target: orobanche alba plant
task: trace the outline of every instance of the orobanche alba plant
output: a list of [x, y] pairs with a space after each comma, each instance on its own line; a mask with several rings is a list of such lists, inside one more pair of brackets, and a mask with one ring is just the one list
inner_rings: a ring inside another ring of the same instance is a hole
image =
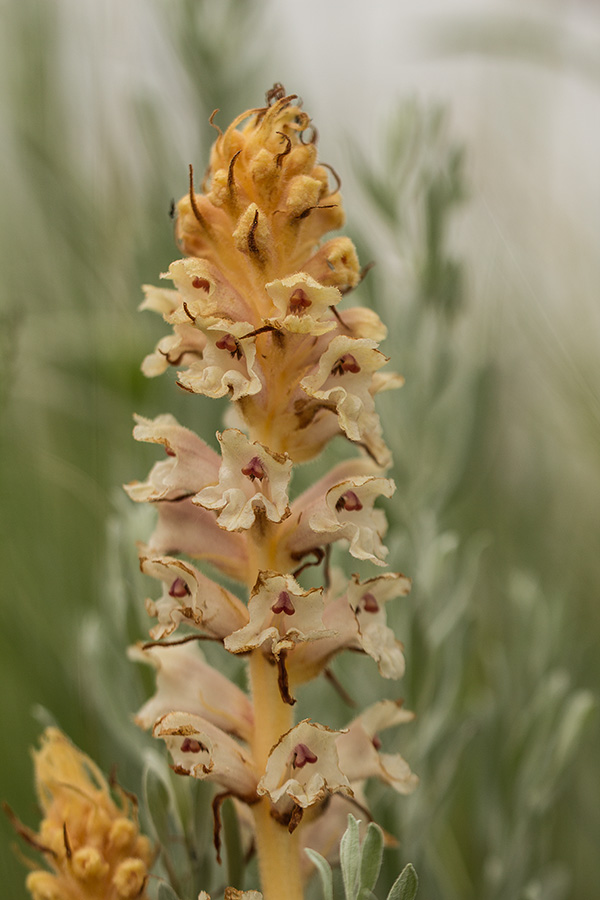
[[[251, 813], [263, 895], [268, 900], [303, 897], [302, 847], [321, 848], [334, 832], [340, 838], [349, 811], [362, 803], [361, 787], [366, 778], [379, 777], [401, 794], [411, 792], [417, 781], [401, 754], [381, 752], [380, 732], [413, 718], [398, 701], [377, 701], [339, 732], [310, 718], [294, 721], [295, 694], [300, 685], [323, 674], [334, 656], [347, 648], [371, 655], [384, 678], [400, 678], [405, 667], [401, 646], [386, 623], [385, 604], [408, 593], [411, 582], [402, 574], [378, 571], [364, 580], [329, 570], [330, 545], [341, 540], [352, 557], [384, 567], [386, 519], [376, 500], [393, 496], [395, 484], [385, 473], [391, 461], [375, 406], [375, 394], [401, 385], [402, 378], [385, 370], [388, 358], [377, 348], [387, 329], [372, 310], [344, 304], [344, 297], [361, 282], [356, 250], [348, 237], [322, 238], [345, 222], [336, 172], [317, 161], [316, 132], [296, 97], [275, 84], [262, 108], [246, 111], [216, 138], [201, 192], [197, 192], [191, 167], [189, 193], [177, 204], [176, 235], [182, 255], [164, 275], [172, 287], [146, 287], [143, 308], [159, 312], [172, 329], [142, 363], [145, 375], [156, 376], [174, 365], [179, 387], [193, 394], [230, 399], [227, 426], [218, 436], [220, 454], [167, 413], [152, 420], [137, 417], [135, 439], [162, 445], [167, 457], [154, 465], [146, 481], [127, 486], [132, 500], [156, 504], [159, 521], [141, 555], [141, 570], [158, 582], [158, 597], [147, 601], [148, 612], [157, 620], [150, 632], [153, 641], [138, 650], [157, 670], [157, 692], [138, 714], [138, 721], [166, 744], [175, 773], [214, 782], [220, 788], [213, 804], [218, 841], [219, 800], [231, 796]], [[342, 434], [357, 450], [293, 500], [289, 489], [295, 467], [318, 456], [335, 436]], [[248, 695], [205, 661], [195, 637], [221, 642], [226, 652], [245, 657], [248, 669]], [[301, 574], [309, 567], [321, 567], [322, 587], [303, 588]], [[205, 563], [241, 585], [235, 593], [204, 573]]]
[[[409, 593], [409, 578], [384, 570], [386, 519], [378, 498], [391, 498], [396, 485], [386, 474], [391, 462], [374, 401], [378, 393], [403, 384], [378, 347], [387, 330], [375, 313], [346, 300], [363, 276], [349, 237], [324, 238], [344, 223], [339, 179], [331, 167], [317, 162], [316, 131], [298, 99], [275, 84], [263, 107], [243, 112], [215, 141], [204, 180], [196, 185], [191, 167], [188, 193], [176, 206], [176, 236], [182, 256], [169, 266], [164, 287], [146, 287], [143, 308], [160, 313], [171, 329], [142, 364], [149, 378], [175, 367], [178, 387], [192, 394], [230, 400], [225, 427], [217, 436], [219, 452], [169, 414], [136, 419], [134, 438], [161, 446], [165, 457], [154, 464], [147, 479], [126, 485], [131, 499], [156, 506], [156, 527], [140, 551], [140, 570], [157, 583], [145, 606], [153, 620], [149, 640], [134, 647], [131, 655], [156, 669], [156, 692], [136, 714], [136, 722], [165, 744], [175, 776], [210, 781], [216, 786], [212, 806], [216, 852], [221, 850], [221, 804], [230, 798], [257, 857], [259, 885], [229, 885], [225, 897], [301, 900], [307, 875], [318, 870], [327, 896], [331, 895], [329, 860], [341, 857], [346, 896], [370, 896], [381, 862], [382, 832], [372, 824], [360, 855], [355, 814], [369, 822], [363, 783], [374, 776], [402, 795], [414, 790], [417, 779], [399, 752], [382, 752], [381, 732], [412, 720], [400, 699], [376, 701], [341, 729], [295, 714], [297, 694], [307, 682], [328, 675], [333, 657], [345, 650], [368, 654], [384, 679], [400, 679], [405, 668], [402, 647], [386, 623], [386, 605]], [[42, 793], [59, 791], [74, 801], [63, 806], [46, 848], [46, 824], [36, 840], [55, 874], [29, 877], [34, 899], [147, 896], [150, 854], [131, 813], [111, 807], [104, 782], [92, 767], [95, 785], [89, 788], [80, 772], [93, 766], [54, 731], [45, 741], [44, 766], [57, 777]], [[345, 457], [303, 492], [291, 490], [295, 468], [322, 454], [336, 435], [348, 439]], [[210, 660], [238, 656], [246, 662], [248, 693], [207, 661], [200, 647], [206, 640], [223, 646]], [[393, 898], [414, 896], [414, 877], [409, 872], [393, 887]], [[362, 562], [362, 577], [340, 563], [345, 553]]]

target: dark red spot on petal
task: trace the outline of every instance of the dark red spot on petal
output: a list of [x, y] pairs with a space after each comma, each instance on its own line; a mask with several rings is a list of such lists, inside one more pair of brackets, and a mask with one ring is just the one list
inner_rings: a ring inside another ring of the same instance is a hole
[[186, 737], [182, 742], [180, 750], [183, 752], [197, 753], [204, 749], [203, 745], [198, 741], [192, 738]]
[[250, 462], [241, 470], [243, 475], [247, 477], [252, 481], [256, 479], [262, 481], [266, 476], [266, 471], [261, 460], [257, 455], [250, 460]]
[[276, 601], [271, 608], [274, 613], [283, 613], [287, 615], [294, 615], [295, 611], [296, 611], [292, 601], [290, 595], [287, 591], [283, 590], [280, 593]]
[[293, 753], [292, 764], [293, 768], [303, 768], [307, 763], [310, 764], [317, 762], [318, 758], [308, 747], [305, 743], [299, 743], [294, 748]]
[[225, 350], [230, 353], [232, 357], [239, 359], [242, 357], [242, 351], [234, 335], [227, 333], [216, 342], [216, 347], [221, 350]]
[[379, 751], [382, 745], [382, 743], [378, 735], [374, 734], [372, 738], [372, 743], [374, 747], [377, 751]]
[[175, 457], [177, 455], [176, 454], [169, 446], [165, 446], [165, 451], [167, 455], [171, 457]]
[[182, 598], [190, 594], [190, 589], [182, 578], [178, 576], [173, 582], [168, 592], [171, 597], [178, 598]]
[[358, 511], [362, 510], [363, 506], [359, 498], [355, 492], [351, 490], [348, 490], [340, 496], [335, 505], [335, 509], [339, 512], [343, 510], [348, 511]]
[[201, 278], [195, 275], [192, 279], [192, 286], [196, 289], [201, 289], [208, 292], [210, 288], [210, 283], [207, 279]]
[[348, 372], [355, 374], [360, 372], [361, 369], [355, 357], [351, 353], [345, 354], [337, 360], [331, 370], [331, 375], [341, 375]]
[[372, 613], [377, 613], [380, 608], [379, 604], [375, 597], [372, 593], [368, 592], [363, 595], [361, 599], [362, 608], [367, 612]]
[[288, 306], [290, 314], [296, 315], [300, 315], [313, 304], [312, 302], [302, 288], [298, 288], [293, 291], [290, 297]]

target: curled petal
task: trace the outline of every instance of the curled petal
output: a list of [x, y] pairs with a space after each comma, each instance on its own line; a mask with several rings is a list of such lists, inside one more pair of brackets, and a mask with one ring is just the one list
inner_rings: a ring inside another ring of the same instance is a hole
[[191, 364], [194, 360], [201, 357], [206, 340], [202, 332], [198, 330], [190, 320], [190, 314], [185, 312], [181, 296], [177, 291], [163, 289], [149, 285], [143, 285], [145, 299], [138, 309], [154, 311], [161, 314], [166, 321], [174, 325], [174, 333], [163, 337], [158, 343], [154, 352], [145, 357], [142, 364], [142, 371], [146, 377], [155, 377], [165, 371], [171, 365]]
[[240, 744], [204, 718], [183, 712], [171, 712], [161, 717], [154, 725], [153, 736], [164, 740], [174, 763], [173, 769], [179, 774], [189, 775], [196, 778], [216, 782], [239, 797], [247, 798], [255, 796], [257, 780], [253, 765], [252, 758]]
[[381, 426], [377, 415], [371, 390], [373, 374], [387, 362], [388, 358], [376, 349], [376, 342], [365, 338], [353, 338], [340, 335], [332, 340], [327, 350], [322, 355], [317, 369], [301, 381], [301, 386], [309, 396], [322, 403], [329, 404], [336, 410], [340, 427], [350, 440], [365, 444], [379, 461], [382, 456], [387, 459], [386, 449], [381, 437]]
[[279, 544], [280, 551], [276, 568], [280, 571], [287, 571], [294, 566], [294, 562], [320, 546], [324, 546], [342, 537], [335, 529], [328, 533], [316, 533], [310, 523], [313, 515], [327, 509], [327, 496], [330, 490], [346, 481], [371, 475], [379, 470], [371, 460], [365, 458], [348, 460], [337, 465], [294, 500], [291, 509], [291, 516], [283, 523]]
[[310, 526], [315, 533], [336, 538], [346, 538], [350, 543], [350, 553], [358, 559], [369, 559], [381, 565], [388, 551], [380, 540], [387, 529], [386, 519], [383, 512], [374, 508], [374, 501], [380, 495], [390, 498], [396, 489], [393, 480], [370, 476], [364, 476], [359, 478], [347, 480], [333, 487], [328, 491], [323, 506], [314, 512], [309, 521]]
[[[369, 559], [382, 566], [387, 551], [381, 540], [388, 526], [383, 511], [374, 508], [374, 503], [378, 495], [391, 497], [395, 489], [393, 480], [371, 475], [351, 475], [352, 471], [357, 472], [373, 470], [373, 466], [366, 460], [352, 460], [338, 466], [295, 501], [292, 508], [292, 515], [286, 527], [286, 535], [281, 546], [293, 559], [299, 559], [315, 548], [326, 545], [339, 539], [347, 539], [350, 543], [350, 553], [358, 559]], [[284, 565], [284, 552], [279, 555]]]
[[321, 335], [335, 328], [337, 323], [331, 314], [330, 307], [336, 305], [341, 299], [341, 293], [334, 287], [326, 287], [316, 281], [308, 274], [301, 272], [286, 278], [266, 284], [266, 290], [277, 309], [277, 315], [269, 320], [290, 332], [317, 335]]
[[325, 598], [323, 625], [334, 633], [333, 637], [323, 639], [302, 647], [297, 647], [287, 660], [288, 671], [295, 683], [301, 683], [317, 676], [334, 656], [345, 649], [362, 650], [375, 660], [383, 677], [399, 679], [404, 673], [404, 658], [401, 644], [386, 623], [385, 604], [396, 597], [405, 595], [410, 591], [411, 580], [398, 573], [387, 573], [361, 583], [356, 574], [348, 585], [334, 569], [333, 583]]
[[292, 575], [280, 575], [274, 572], [262, 571], [252, 591], [248, 606], [250, 618], [248, 624], [225, 639], [224, 644], [226, 649], [234, 653], [246, 652], [270, 642], [270, 651], [277, 657], [282, 651], [292, 649], [296, 644], [332, 636], [333, 632], [325, 629], [323, 625], [323, 608], [322, 589], [302, 590]]
[[153, 665], [156, 670], [156, 693], [141, 707], [136, 716], [136, 723], [142, 728], [147, 729], [152, 727], [157, 719], [169, 712], [180, 711], [202, 717], [226, 733], [235, 735], [245, 740], [251, 740], [253, 718], [252, 705], [245, 693], [217, 670], [205, 662], [204, 657], [196, 642], [182, 645], [157, 645], [144, 648], [140, 645], [130, 648], [130, 658]]
[[[237, 320], [243, 320], [252, 317], [252, 308], [223, 276], [217, 267], [204, 259], [193, 256], [174, 261], [163, 277], [172, 279], [177, 289], [179, 299], [178, 308], [189, 317], [220, 317], [225, 316]], [[186, 302], [187, 312], [183, 308], [183, 302]], [[247, 330], [253, 330], [251, 325]]]
[[178, 372], [179, 384], [191, 392], [217, 398], [229, 395], [233, 401], [256, 394], [262, 390], [262, 384], [255, 365], [256, 359], [255, 339], [239, 339], [252, 332], [253, 327], [249, 322], [221, 318], [213, 319], [197, 320], [198, 326], [203, 325], [206, 343], [201, 360], [193, 362], [185, 372]]
[[409, 593], [411, 585], [411, 580], [398, 573], [387, 573], [361, 583], [358, 576], [354, 574], [352, 583], [348, 587], [347, 598], [356, 618], [358, 626], [357, 644], [377, 662], [381, 675], [386, 678], [401, 678], [404, 673], [405, 664], [401, 644], [397, 641], [393, 632], [386, 624], [385, 604], [391, 600]]
[[408, 764], [400, 754], [380, 753], [378, 733], [382, 730], [412, 721], [415, 714], [403, 709], [401, 703], [385, 700], [372, 705], [352, 722], [347, 731], [337, 739], [337, 746], [341, 767], [351, 782], [360, 781], [370, 777], [376, 777], [386, 782], [400, 794], [407, 794], [412, 792], [418, 784], [418, 778], [412, 773]]
[[194, 499], [194, 503], [207, 509], [219, 510], [218, 525], [228, 531], [238, 531], [250, 528], [255, 520], [257, 508], [263, 510], [266, 518], [272, 522], [280, 522], [289, 515], [288, 497], [287, 490], [291, 472], [292, 462], [287, 456], [273, 453], [257, 442], [252, 442], [238, 429], [228, 429], [218, 436], [222, 449], [222, 460], [217, 484], [205, 488]]
[[165, 556], [152, 557], [142, 556], [139, 561], [142, 572], [163, 582], [163, 595], [158, 601], [148, 600], [146, 606], [148, 613], [158, 618], [158, 623], [150, 632], [152, 639], [158, 640], [171, 634], [182, 621], [195, 627], [210, 636], [220, 639], [246, 624], [249, 616], [245, 605], [232, 593], [207, 577], [192, 565], [176, 558]]
[[143, 285], [144, 299], [138, 308], [140, 311], [147, 310], [159, 313], [164, 317], [170, 316], [177, 310], [181, 303], [181, 298], [179, 294], [176, 290], [160, 288], [153, 285]]
[[161, 374], [171, 366], [189, 365], [201, 357], [206, 343], [204, 334], [188, 323], [175, 326], [173, 334], [166, 336], [159, 341], [154, 352], [145, 357], [141, 367], [143, 374], [147, 377], [155, 377]]
[[330, 794], [340, 792], [352, 797], [352, 791], [348, 780], [339, 768], [336, 741], [341, 732], [332, 731], [324, 726], [304, 720], [282, 736], [271, 752], [267, 761], [265, 772], [259, 783], [257, 790], [259, 795], [268, 795], [275, 805], [285, 798], [305, 809]]
[[173, 416], [166, 414], [151, 420], [135, 415], [136, 424], [133, 433], [136, 440], [163, 445], [168, 457], [155, 464], [146, 482], [133, 482], [125, 486], [125, 490], [135, 502], [151, 502], [177, 499], [182, 496], [194, 493], [216, 478], [220, 462], [218, 454], [190, 430], [179, 425]]

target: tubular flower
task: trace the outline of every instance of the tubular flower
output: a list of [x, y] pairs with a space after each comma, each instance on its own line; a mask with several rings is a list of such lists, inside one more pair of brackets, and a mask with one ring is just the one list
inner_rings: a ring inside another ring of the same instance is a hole
[[37, 834], [21, 825], [19, 829], [28, 842], [42, 852], [51, 871], [34, 870], [28, 875], [26, 885], [34, 900], [94, 900], [101, 897], [107, 900], [130, 900], [134, 898], [147, 898], [146, 887], [148, 871], [153, 859], [153, 851], [147, 838], [139, 834], [135, 808], [128, 793], [116, 787], [114, 791], [117, 800], [113, 799], [108, 783], [92, 760], [75, 747], [57, 728], [48, 728], [44, 733], [40, 750], [34, 753], [37, 795], [44, 816]]
[[351, 723], [346, 733], [340, 735], [337, 741], [337, 749], [341, 763], [351, 782], [361, 781], [369, 777], [378, 777], [402, 794], [412, 793], [418, 782], [417, 777], [412, 773], [408, 764], [400, 755], [380, 752], [381, 743], [379, 732], [385, 729], [414, 720], [414, 714], [403, 709], [401, 703], [383, 700], [377, 703], [367, 709]]
[[[189, 393], [229, 398], [228, 428], [218, 435], [219, 454], [170, 416], [137, 420], [134, 437], [164, 446], [167, 457], [154, 465], [147, 480], [127, 485], [133, 501], [155, 503], [159, 521], [140, 554], [142, 571], [161, 584], [162, 595], [146, 601], [154, 642], [134, 648], [131, 656], [154, 666], [158, 689], [138, 712], [136, 722], [166, 744], [175, 773], [216, 783], [221, 791], [214, 803], [217, 846], [220, 797], [231, 794], [253, 822], [264, 899], [302, 900], [301, 846], [328, 831], [318, 823], [330, 807], [343, 822], [343, 804], [362, 803], [361, 784], [369, 776], [381, 778], [403, 793], [417, 782], [400, 755], [378, 753], [376, 731], [411, 717], [397, 706], [377, 705], [339, 732], [307, 718], [295, 725], [293, 691], [325, 671], [333, 656], [347, 649], [371, 655], [384, 678], [400, 678], [405, 668], [402, 647], [385, 620], [385, 604], [409, 591], [410, 579], [390, 572], [363, 580], [329, 571], [329, 550], [335, 543], [355, 558], [384, 567], [386, 520], [379, 498], [392, 498], [396, 485], [385, 473], [390, 461], [376, 407], [376, 394], [401, 385], [401, 377], [383, 370], [389, 360], [378, 348], [387, 331], [375, 312], [345, 302], [362, 277], [353, 243], [346, 237], [324, 238], [344, 222], [339, 179], [330, 167], [318, 163], [314, 129], [297, 99], [276, 84], [263, 107], [245, 112], [217, 137], [200, 191], [190, 170], [189, 192], [177, 205], [176, 235], [182, 255], [164, 275], [171, 288], [146, 287], [143, 308], [159, 313], [172, 330], [142, 364], [149, 377], [176, 367], [178, 385]], [[334, 436], [346, 438], [351, 456], [299, 494], [294, 496], [292, 478], [295, 465], [316, 458]], [[247, 660], [249, 695], [227, 680], [189, 642], [200, 638], [222, 644], [222, 650]], [[305, 584], [304, 569], [323, 565], [322, 587]], [[222, 573], [237, 582], [236, 588], [218, 583]], [[230, 898], [255, 896], [228, 889]], [[156, 644], [174, 634], [178, 640]]]
[[304, 809], [324, 798], [327, 794], [340, 792], [352, 796], [352, 792], [348, 779], [340, 769], [335, 742], [340, 734], [321, 725], [304, 720], [282, 736], [269, 755], [264, 775], [258, 786], [258, 794], [267, 794], [276, 805], [285, 797]]
[[322, 620], [323, 610], [322, 589], [302, 590], [292, 575], [281, 575], [271, 572], [260, 572], [257, 583], [252, 590], [248, 604], [250, 620], [247, 625], [225, 638], [224, 645], [227, 650], [237, 653], [255, 649], [270, 641], [270, 652], [277, 658], [283, 650], [290, 650], [298, 643], [329, 637], [336, 633], [324, 629]]
[[207, 509], [221, 510], [216, 522], [226, 531], [240, 531], [250, 528], [256, 517], [256, 512], [259, 508], [270, 522], [280, 522], [289, 515], [288, 497], [287, 490], [292, 462], [286, 457], [272, 452], [266, 447], [256, 442], [250, 442], [244, 434], [236, 429], [229, 429], [218, 436], [222, 449], [222, 459], [218, 485], [207, 487], [196, 495], [193, 502]]
[[225, 588], [208, 578], [193, 565], [172, 557], [151, 557], [141, 556], [140, 561], [141, 571], [163, 582], [163, 596], [157, 601], [147, 599], [146, 604], [147, 613], [158, 618], [158, 625], [150, 630], [150, 636], [156, 640], [171, 634], [183, 620], [211, 637], [222, 639], [235, 629], [243, 626], [248, 621], [248, 611], [238, 598]]

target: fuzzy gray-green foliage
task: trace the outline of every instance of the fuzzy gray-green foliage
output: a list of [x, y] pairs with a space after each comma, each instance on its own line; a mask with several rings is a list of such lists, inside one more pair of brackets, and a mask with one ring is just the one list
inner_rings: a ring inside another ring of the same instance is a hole
[[[344, 900], [377, 900], [375, 891], [382, 863], [384, 836], [380, 827], [373, 822], [369, 823], [362, 844], [359, 835], [359, 822], [349, 813], [347, 828], [341, 839], [340, 848], [340, 866], [342, 878]], [[386, 896], [386, 900], [415, 900], [418, 888], [418, 876], [409, 862], [395, 880]], [[317, 871], [320, 881], [323, 900], [341, 900], [341, 893], [334, 892], [333, 872], [330, 864], [316, 851], [307, 848], [306, 852]]]
[[[265, 93], [263, 83], [254, 85], [246, 38], [261, 15], [261, 4], [194, 2], [87, 3], [74, 0], [2, 0], [0, 40], [0, 96], [3, 165], [0, 169], [2, 297], [0, 307], [0, 495], [2, 499], [0, 555], [3, 577], [0, 659], [4, 716], [11, 734], [0, 746], [1, 795], [31, 825], [37, 818], [28, 748], [36, 743], [47, 714], [31, 715], [37, 704], [107, 770], [117, 761], [121, 782], [141, 793], [141, 765], [131, 754], [135, 740], [142, 751], [145, 740], [129, 719], [150, 686], [147, 678], [143, 688], [133, 665], [124, 656], [127, 644], [144, 634], [143, 587], [138, 577], [135, 542], [149, 532], [147, 523], [115, 524], [115, 512], [125, 505], [114, 501], [119, 485], [143, 474], [153, 457], [131, 439], [132, 413], [154, 415], [168, 408], [191, 426], [214, 434], [221, 415], [217, 403], [190, 405], [167, 378], [149, 382], [140, 374], [140, 362], [162, 333], [161, 322], [137, 312], [143, 282], [155, 281], [177, 254], [169, 218], [169, 202], [185, 193], [190, 161], [202, 172], [214, 133], [207, 118], [217, 105], [229, 116]], [[10, 846], [15, 836], [2, 818], [0, 856], [4, 892], [14, 898], [26, 897], [23, 867]]]
[[[357, 292], [357, 302], [370, 302], [390, 327], [387, 355], [408, 380], [401, 392], [380, 398], [385, 433], [394, 453], [397, 494], [389, 505], [390, 566], [413, 577], [414, 592], [389, 611], [407, 655], [407, 674], [401, 685], [382, 683], [369, 660], [337, 660], [335, 673], [361, 706], [381, 697], [403, 695], [418, 719], [384, 738], [384, 748], [402, 752], [422, 781], [411, 798], [398, 797], [379, 784], [368, 789], [376, 819], [400, 844], [384, 851], [376, 895], [401, 900], [414, 883], [413, 862], [427, 900], [594, 900], [598, 871], [598, 716], [589, 730], [600, 675], [597, 656], [600, 499], [597, 341], [581, 326], [553, 340], [536, 319], [524, 286], [488, 281], [490, 297], [474, 296], [470, 274], [451, 238], [469, 198], [468, 148], [456, 147], [442, 112], [403, 102], [380, 141], [381, 158], [354, 156], [359, 191], [345, 199], [363, 262], [378, 262]], [[125, 658], [126, 646], [146, 634], [145, 591], [134, 546], [152, 527], [147, 514], [114, 493], [120, 483], [143, 475], [155, 457], [131, 439], [131, 415], [170, 411], [209, 440], [220, 422], [220, 405], [178, 393], [167, 377], [146, 382], [138, 364], [163, 332], [162, 324], [136, 312], [141, 281], [155, 281], [176, 254], [168, 218], [169, 201], [185, 193], [188, 162], [202, 171], [213, 135], [206, 118], [218, 106], [224, 122], [261, 99], [260, 67], [248, 53], [248, 34], [267, 34], [260, 4], [182, 0], [136, 4], [136, 18], [118, 20], [117, 5], [36, 0], [4, 1], [0, 51], [3, 149], [0, 261], [5, 276], [0, 314], [0, 447], [2, 610], [0, 669], [7, 736], [0, 749], [1, 793], [29, 824], [36, 823], [27, 747], [36, 742], [43, 716], [51, 715], [106, 771], [117, 760], [120, 781], [146, 799], [143, 825], [166, 846], [156, 871], [165, 879], [158, 896], [186, 899], [225, 881], [211, 850], [210, 790], [171, 775], [163, 752], [129, 718], [152, 688], [150, 676]], [[353, 716], [329, 685], [299, 699], [332, 727]], [[25, 898], [23, 868], [10, 849], [11, 833], [3, 822], [0, 859], [6, 896]], [[232, 879], [254, 877], [240, 872], [235, 820], [224, 811], [225, 861]], [[524, 363], [515, 369], [501, 351], [510, 343], [521, 347]], [[514, 331], [496, 312], [505, 307], [519, 318]], [[536, 366], [544, 372], [543, 391], [530, 375]], [[343, 876], [334, 871], [331, 890], [343, 891]], [[310, 891], [320, 897], [321, 882], [314, 878]], [[49, 711], [32, 718], [33, 703]]]
[[[401, 395], [382, 404], [397, 468], [398, 500], [393, 505], [391, 536], [394, 560], [414, 577], [414, 594], [395, 619], [409, 659], [403, 692], [418, 716], [414, 726], [403, 729], [401, 748], [423, 781], [413, 796], [394, 802], [387, 791], [372, 790], [384, 816], [377, 819], [396, 834], [400, 822], [401, 857], [415, 863], [426, 897], [464, 898], [568, 897], [579, 876], [564, 847], [563, 820], [571, 815], [575, 770], [586, 784], [591, 776], [572, 766], [585, 757], [586, 728], [597, 703], [581, 666], [581, 638], [574, 623], [573, 591], [584, 593], [587, 573], [563, 575], [564, 560], [545, 559], [544, 567], [535, 566], [548, 540], [547, 528], [523, 521], [518, 497], [510, 496], [511, 458], [499, 459], [493, 449], [500, 430], [510, 426], [500, 410], [504, 375], [473, 298], [466, 296], [464, 274], [446, 244], [459, 203], [465, 195], [461, 154], [448, 138], [441, 111], [426, 112], [407, 104], [390, 127], [379, 168], [362, 159], [357, 166], [372, 220], [379, 221], [378, 242], [368, 244], [372, 256], [388, 242], [390, 269], [372, 271], [372, 301], [394, 334], [393, 352], [408, 380]], [[533, 457], [522, 462], [532, 472], [531, 490], [541, 496], [548, 470]], [[565, 486], [553, 484], [565, 506], [571, 502]], [[532, 454], [543, 435], [532, 427]], [[439, 273], [452, 272], [450, 302], [447, 283]]]

